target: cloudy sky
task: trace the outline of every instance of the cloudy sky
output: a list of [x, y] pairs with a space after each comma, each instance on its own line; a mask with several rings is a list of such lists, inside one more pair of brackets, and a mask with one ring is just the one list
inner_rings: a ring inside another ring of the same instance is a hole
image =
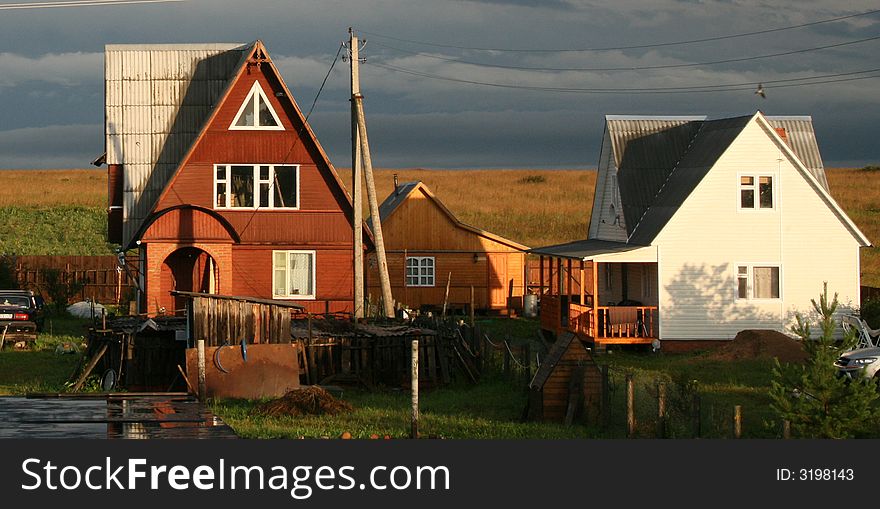
[[[103, 46], [116, 43], [239, 42], [263, 39], [302, 108], [307, 111], [350, 25], [364, 37], [362, 82], [374, 166], [442, 168], [483, 167], [595, 168], [605, 114], [707, 115], [718, 117], [764, 112], [773, 115], [812, 115], [827, 166], [860, 166], [880, 163], [877, 129], [880, 107], [880, 13], [757, 35], [690, 44], [664, 44], [767, 30], [842, 17], [880, 8], [875, 0], [824, 1], [756, 0], [350, 0], [276, 1], [190, 0], [176, 3], [40, 9], [2, 9], [13, 2], [0, 2], [0, 168], [82, 168], [103, 151]], [[349, 166], [348, 63], [337, 61], [310, 121], [337, 167]], [[766, 100], [753, 93], [757, 82], [765, 83]], [[645, 89], [677, 88], [677, 93], [650, 93]], [[641, 48], [582, 51], [573, 50], [631, 47]]]

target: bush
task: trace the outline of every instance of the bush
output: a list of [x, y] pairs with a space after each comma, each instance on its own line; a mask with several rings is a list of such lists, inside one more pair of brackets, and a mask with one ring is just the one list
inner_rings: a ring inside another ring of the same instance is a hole
[[525, 184], [537, 184], [546, 182], [546, 177], [542, 175], [530, 175], [520, 179], [518, 183]]
[[88, 281], [76, 281], [71, 274], [62, 271], [58, 269], [45, 269], [43, 273], [44, 275], [44, 288], [46, 293], [57, 311], [64, 311], [70, 299], [79, 293]]
[[870, 299], [863, 303], [860, 312], [861, 318], [866, 321], [871, 328], [880, 328], [880, 299]]
[[0, 256], [0, 289], [18, 289], [18, 283], [16, 279], [14, 258], [9, 256]]

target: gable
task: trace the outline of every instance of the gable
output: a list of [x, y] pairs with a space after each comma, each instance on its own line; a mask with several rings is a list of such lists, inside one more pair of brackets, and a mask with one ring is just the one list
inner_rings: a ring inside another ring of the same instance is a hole
[[[645, 217], [659, 225], [656, 241], [665, 245], [681, 244], [701, 260], [708, 260], [720, 256], [730, 262], [740, 252], [764, 261], [778, 260], [780, 245], [796, 242], [811, 242], [818, 238], [826, 238], [830, 242], [847, 242], [851, 239], [862, 245], [868, 245], [867, 241], [774, 129], [759, 113], [749, 119], [729, 142], [711, 144], [717, 148], [726, 143], [727, 149], [717, 156], [701, 149], [702, 154], [691, 154], [683, 159], [681, 179], [688, 176], [696, 182], [687, 196], [670, 198], [662, 192], [658, 199], [658, 209]], [[743, 175], [769, 175], [774, 180], [774, 209], [765, 211], [739, 210], [739, 177]], [[670, 184], [684, 191], [688, 186], [671, 180]], [[631, 240], [640, 239], [638, 229]], [[722, 131], [717, 136], [726, 136]], [[712, 242], [702, 242], [711, 238]]]
[[401, 185], [387, 197], [380, 207], [380, 215], [386, 248], [390, 250], [433, 251], [479, 251], [492, 252], [525, 251], [527, 247], [499, 236], [460, 222], [422, 182], [410, 182]]
[[[218, 210], [238, 231], [243, 241], [307, 240], [309, 235], [327, 242], [351, 242], [351, 201], [338, 176], [262, 45], [258, 42], [213, 110], [203, 129], [166, 186], [153, 210], [158, 210], [186, 204], [215, 208], [215, 184], [217, 165], [269, 165], [296, 166], [298, 173], [299, 211], [294, 216], [258, 209], [236, 209]], [[251, 129], [233, 128], [249, 104], [256, 109], [259, 101], [264, 101], [277, 117], [281, 128], [265, 129]]]

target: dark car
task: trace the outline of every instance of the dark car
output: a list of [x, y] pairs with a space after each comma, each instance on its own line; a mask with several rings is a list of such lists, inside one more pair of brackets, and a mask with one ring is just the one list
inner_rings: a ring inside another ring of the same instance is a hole
[[7, 343], [23, 341], [30, 342], [35, 341], [37, 331], [41, 330], [44, 322], [43, 302], [42, 298], [34, 296], [33, 292], [25, 290], [0, 290], [0, 337]]

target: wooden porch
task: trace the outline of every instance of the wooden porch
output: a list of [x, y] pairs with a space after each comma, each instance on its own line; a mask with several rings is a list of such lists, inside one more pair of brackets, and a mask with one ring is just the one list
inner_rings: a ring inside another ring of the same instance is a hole
[[651, 344], [658, 336], [658, 310], [657, 306], [631, 305], [599, 305], [598, 262], [556, 258], [549, 258], [549, 264], [545, 262], [545, 257], [541, 255], [540, 274], [540, 317], [542, 329], [556, 333], [567, 331], [575, 333], [598, 345], [621, 344]]

